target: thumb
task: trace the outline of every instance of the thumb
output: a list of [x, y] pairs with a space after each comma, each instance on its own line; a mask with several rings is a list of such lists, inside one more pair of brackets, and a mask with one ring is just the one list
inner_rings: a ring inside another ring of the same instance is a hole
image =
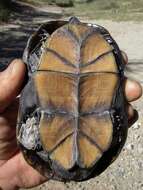
[[21, 91], [24, 80], [25, 75], [26, 71], [26, 68], [23, 62], [19, 59], [15, 59], [15, 60], [11, 62], [11, 63], [5, 71], [1, 72], [0, 73], [0, 113], [4, 111], [4, 109], [6, 109], [16, 97], [20, 92]]

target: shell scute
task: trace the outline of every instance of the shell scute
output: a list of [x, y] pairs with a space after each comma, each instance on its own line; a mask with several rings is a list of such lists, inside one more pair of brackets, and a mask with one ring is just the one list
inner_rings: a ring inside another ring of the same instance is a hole
[[75, 97], [75, 92], [77, 91], [77, 87], [76, 82], [74, 77], [70, 76], [66, 76], [49, 72], [50, 73], [44, 72], [40, 72], [35, 75], [35, 84], [39, 98], [40, 103], [42, 108], [45, 109], [49, 110], [49, 112], [57, 112], [61, 110], [63, 112], [67, 112], [74, 113], [77, 111], [76, 108], [77, 101]]
[[80, 92], [80, 109], [81, 111], [79, 112], [95, 112], [93, 111], [100, 113], [110, 109], [112, 103], [114, 91], [116, 90], [118, 81], [118, 76], [114, 74], [110, 73], [97, 73], [94, 75], [90, 75], [86, 77], [82, 77], [81, 79]]

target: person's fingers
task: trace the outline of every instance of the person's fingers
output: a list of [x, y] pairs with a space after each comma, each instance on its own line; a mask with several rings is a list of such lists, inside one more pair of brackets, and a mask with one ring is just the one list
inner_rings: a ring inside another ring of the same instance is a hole
[[4, 111], [4, 110], [15, 98], [20, 92], [20, 91], [22, 87], [26, 71], [26, 68], [24, 64], [21, 59], [17, 59], [13, 61], [12, 62], [5, 71], [1, 72], [0, 73], [0, 107], [0, 113]]
[[8, 159], [15, 154], [16, 151], [17, 153], [18, 148], [16, 140], [16, 130], [17, 116], [19, 104], [19, 100], [17, 99], [10, 104], [10, 106], [4, 112], [0, 114], [0, 160]]
[[[137, 100], [142, 94], [142, 88], [141, 86], [137, 81], [131, 80], [127, 78], [125, 78], [124, 83], [124, 88], [126, 99], [129, 102]], [[134, 109], [131, 104], [127, 103], [127, 107], [128, 119], [128, 125], [129, 127], [134, 124], [137, 120], [138, 118], [138, 114], [137, 110]], [[123, 58], [124, 64], [127, 64], [128, 63], [128, 59], [127, 54], [123, 51], [121, 51], [122, 56]]]
[[128, 102], [129, 100], [129, 102], [137, 100], [138, 98], [142, 96], [142, 88], [140, 84], [141, 83], [139, 83], [136, 81], [129, 79], [125, 78], [124, 85], [125, 95]]
[[17, 98], [16, 100], [12, 102], [12, 103], [4, 112], [0, 114], [0, 140], [6, 141], [10, 139], [12, 136], [16, 136], [16, 131], [15, 127], [16, 129], [17, 117], [18, 113], [19, 101]]
[[128, 59], [127, 54], [123, 51], [121, 51], [122, 56], [124, 61], [124, 64], [127, 64], [128, 63]]
[[[130, 102], [138, 99], [142, 94], [142, 88], [140, 84], [136, 81], [129, 79], [128, 80], [125, 76], [124, 85], [125, 94], [127, 101], [128, 101]], [[124, 64], [127, 64], [128, 63], [128, 59], [127, 54], [123, 51], [121, 51], [122, 56], [124, 61]]]
[[131, 104], [128, 104], [127, 106], [128, 120], [128, 125], [129, 127], [135, 123], [137, 121], [138, 117], [138, 112], [134, 109], [133, 108]]
[[[28, 164], [27, 163], [24, 158], [22, 154], [20, 152], [18, 163], [19, 161], [19, 170], [18, 168], [19, 174], [17, 172], [17, 186], [23, 188], [29, 188], [34, 187], [42, 183], [43, 183], [49, 179], [41, 175], [38, 171], [34, 169]], [[31, 176], [30, 178], [28, 177]]]

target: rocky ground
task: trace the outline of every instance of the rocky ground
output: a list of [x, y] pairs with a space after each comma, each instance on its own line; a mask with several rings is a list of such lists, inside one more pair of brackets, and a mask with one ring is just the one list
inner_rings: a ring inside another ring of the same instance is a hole
[[[135, 108], [139, 111], [139, 120], [129, 129], [128, 138], [124, 148], [122, 152], [116, 161], [102, 174], [100, 176], [82, 183], [65, 183], [50, 181], [36, 188], [33, 188], [33, 190], [75, 190], [129, 190], [142, 190], [143, 188], [143, 125], [143, 98], [139, 98], [141, 99], [134, 103]], [[16, 57], [21, 57], [24, 48], [28, 37], [39, 25], [41, 23], [48, 20], [55, 19], [63, 18], [62, 9], [56, 8], [51, 8], [47, 7], [44, 11], [39, 9], [35, 12], [34, 8], [29, 8], [23, 9], [23, 6], [20, 6], [20, 14], [14, 15], [12, 21], [11, 19], [11, 24], [0, 26], [0, 57], [1, 59], [0, 64], [6, 64], [12, 59]], [[130, 78], [134, 78], [139, 81], [140, 81], [143, 86], [143, 52], [142, 54], [143, 46], [143, 22], [116, 22], [100, 20], [90, 20], [89, 22], [101, 24], [107, 28], [118, 43], [121, 49], [127, 52], [129, 58], [129, 62], [126, 73]]]

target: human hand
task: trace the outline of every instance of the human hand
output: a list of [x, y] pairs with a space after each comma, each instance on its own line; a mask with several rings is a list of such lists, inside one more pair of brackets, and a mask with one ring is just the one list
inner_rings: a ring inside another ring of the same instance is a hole
[[[25, 66], [21, 60], [14, 60], [6, 70], [0, 73], [0, 79], [1, 83], [0, 88], [0, 189], [5, 190], [15, 190], [21, 187], [25, 188], [29, 188], [40, 184], [47, 180], [29, 165], [27, 163], [24, 159], [22, 154], [19, 149], [16, 143], [16, 125], [18, 109], [19, 100], [18, 100], [17, 96], [20, 92], [22, 88], [26, 70]], [[131, 102], [137, 99], [141, 96], [142, 92], [140, 84], [134, 81], [125, 78], [125, 95], [128, 103], [127, 108], [128, 106], [128, 117], [129, 125], [133, 124], [137, 120], [137, 116], [136, 112], [130, 104], [129, 102]], [[125, 54], [123, 54], [124, 59], [127, 64], [127, 58]]]
[[45, 178], [39, 174], [39, 173], [26, 163], [17, 145], [16, 140], [16, 126], [18, 110], [19, 102], [18, 98], [16, 98], [17, 96], [20, 92], [23, 85], [24, 78], [25, 76], [26, 70], [25, 66], [21, 60], [14, 60], [5, 71], [0, 73], [0, 189], [5, 190], [15, 190], [21, 187], [25, 188], [35, 186], [45, 181]]

